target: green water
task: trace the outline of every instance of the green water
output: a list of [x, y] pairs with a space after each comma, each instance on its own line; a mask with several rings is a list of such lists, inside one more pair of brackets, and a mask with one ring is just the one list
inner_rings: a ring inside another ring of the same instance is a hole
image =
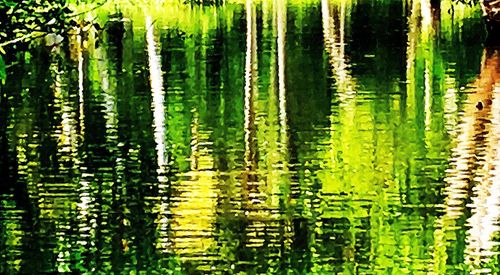
[[28, 51], [15, 53], [0, 100], [0, 274], [64, 273], [189, 274], [207, 273], [232, 274], [282, 273], [287, 274], [395, 274], [499, 272], [500, 191], [500, 54], [493, 48], [484, 46], [485, 34], [479, 12], [456, 8], [452, 13], [448, 2], [432, 8], [423, 1], [267, 1], [256, 3], [250, 1], [215, 7], [148, 9], [114, 7], [94, 12], [102, 30], [86, 27], [76, 28], [61, 44], [48, 46], [44, 41], [34, 42]]

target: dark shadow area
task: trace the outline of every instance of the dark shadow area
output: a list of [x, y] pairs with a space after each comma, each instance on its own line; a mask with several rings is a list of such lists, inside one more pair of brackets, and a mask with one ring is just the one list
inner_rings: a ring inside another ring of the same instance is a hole
[[496, 21], [494, 21], [486, 20], [487, 29], [488, 31], [488, 35], [485, 42], [485, 46], [489, 48], [496, 48], [500, 47], [500, 22]]

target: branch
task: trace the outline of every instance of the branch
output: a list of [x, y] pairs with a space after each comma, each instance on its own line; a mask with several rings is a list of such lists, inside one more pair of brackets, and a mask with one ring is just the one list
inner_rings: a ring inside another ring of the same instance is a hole
[[95, 6], [88, 10], [74, 14], [72, 14], [68, 15], [68, 18], [71, 18], [79, 16], [85, 14], [89, 12], [97, 9], [103, 6], [106, 2], [107, 1], [102, 1], [104, 2], [99, 3]]
[[[46, 33], [42, 33], [32, 32], [23, 36], [6, 42], [0, 44], [0, 48], [2, 48], [8, 45], [17, 43], [27, 39], [32, 38], [34, 37], [35, 39], [38, 38], [42, 37], [47, 34]], [[38, 36], [35, 35], [38, 34]]]
[[[6, 46], [13, 44], [32, 38], [38, 38], [42, 37], [48, 33], [46, 32], [38, 33], [33, 31], [32, 32], [12, 40], [7, 41], [2, 43], [0, 43], [0, 49]], [[102, 1], [104, 2], [99, 3], [90, 9], [79, 13], [74, 14], [70, 14], [69, 13], [68, 18], [73, 18], [89, 12], [99, 8], [103, 6], [106, 2], [107, 1]]]

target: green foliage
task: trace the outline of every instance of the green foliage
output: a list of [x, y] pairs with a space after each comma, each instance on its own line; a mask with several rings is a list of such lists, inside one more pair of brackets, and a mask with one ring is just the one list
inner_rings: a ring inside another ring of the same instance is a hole
[[6, 78], [6, 67], [5, 63], [9, 64], [12, 51], [16, 51], [25, 50], [28, 46], [30, 41], [36, 38], [50, 33], [55, 34], [64, 34], [69, 30], [71, 26], [75, 26], [77, 23], [73, 14], [72, 10], [68, 8], [66, 0], [26, 0], [22, 1], [0, 0], [0, 53], [7, 59], [0, 58], [0, 81], [5, 82]]
[[[0, 45], [8, 44], [12, 44], [11, 47], [19, 47], [19, 43], [22, 44], [35, 33], [64, 33], [70, 25], [75, 25], [76, 21], [72, 17], [72, 11], [68, 8], [65, 0], [56, 0], [52, 1], [42, 0], [27, 0], [19, 2], [8, 0], [1, 0], [0, 3], [0, 30]], [[8, 43], [14, 41], [17, 43]]]
[[454, 2], [465, 4], [471, 6], [471, 7], [476, 5], [481, 1], [479, 0], [454, 0]]
[[6, 71], [6, 66], [2, 56], [0, 56], [0, 82], [1, 80], [2, 84], [5, 84], [6, 76], [7, 78]]
[[219, 6], [223, 4], [223, 0], [186, 0], [185, 3], [188, 4], [195, 5], [212, 6]]

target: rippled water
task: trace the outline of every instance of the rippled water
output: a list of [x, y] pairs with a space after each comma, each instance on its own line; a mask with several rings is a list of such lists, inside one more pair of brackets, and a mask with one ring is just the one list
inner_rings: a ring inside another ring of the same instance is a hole
[[478, 9], [455, 8], [451, 13], [449, 1], [432, 7], [428, 1], [276, 1], [248, 2], [215, 7], [139, 9], [131, 6], [94, 11], [101, 28], [83, 24], [59, 45], [46, 46], [42, 40], [28, 51], [18, 53], [0, 97], [0, 273], [72, 272], [105, 273], [324, 273], [499, 273], [500, 163], [500, 52], [494, 47], [484, 47], [485, 33]]

